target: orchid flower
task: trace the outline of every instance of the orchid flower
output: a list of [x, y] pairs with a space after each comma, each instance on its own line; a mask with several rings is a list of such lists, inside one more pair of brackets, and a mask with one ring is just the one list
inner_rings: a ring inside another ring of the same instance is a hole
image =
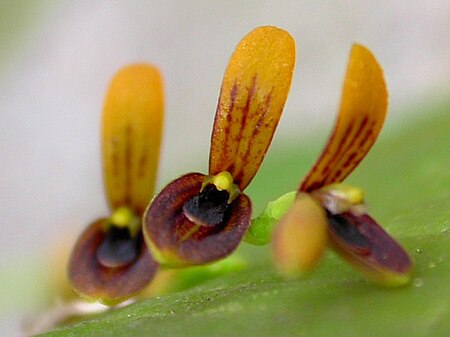
[[[355, 267], [377, 283], [389, 286], [403, 285], [410, 280], [413, 264], [411, 258], [400, 245], [367, 214], [362, 190], [341, 183], [356, 168], [375, 142], [383, 125], [387, 110], [387, 89], [381, 68], [370, 51], [363, 46], [355, 44], [352, 49], [342, 92], [341, 105], [335, 128], [324, 150], [295, 193], [290, 193], [271, 203], [261, 218], [266, 235], [269, 221], [279, 220], [273, 232], [273, 249], [276, 266], [286, 275], [294, 276], [308, 272], [317, 264], [328, 245]], [[247, 233], [247, 240], [254, 240], [258, 235], [258, 218]]]
[[289, 33], [278, 28], [268, 26], [257, 28], [248, 34], [238, 45], [229, 62], [222, 84], [212, 132], [208, 175], [200, 173], [191, 173], [184, 175], [168, 184], [153, 200], [145, 212], [143, 219], [144, 225], [143, 230], [146, 242], [156, 260], [163, 265], [174, 267], [204, 264], [221, 259], [233, 252], [241, 241], [250, 224], [252, 211], [250, 198], [243, 193], [255, 175], [265, 156], [278, 123], [289, 91], [295, 60], [295, 44]]
[[70, 281], [75, 291], [83, 297], [93, 300], [98, 300], [106, 304], [116, 304], [137, 294], [153, 279], [158, 267], [144, 241], [141, 229], [141, 217], [154, 191], [160, 148], [163, 119], [163, 97], [162, 80], [158, 69], [153, 66], [142, 64], [135, 64], [123, 68], [114, 77], [109, 87], [104, 105], [102, 123], [102, 148], [104, 180], [107, 198], [113, 215], [99, 219], [88, 226], [78, 239], [71, 255], [68, 269]]

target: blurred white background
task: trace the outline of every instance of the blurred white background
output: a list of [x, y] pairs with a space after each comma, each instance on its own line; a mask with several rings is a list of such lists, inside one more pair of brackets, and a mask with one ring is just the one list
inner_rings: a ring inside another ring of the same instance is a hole
[[297, 63], [290, 95], [274, 142], [301, 141], [323, 129], [327, 133], [334, 119], [349, 50], [353, 42], [363, 43], [373, 51], [384, 68], [391, 96], [388, 128], [397, 128], [404, 120], [419, 117], [407, 115], [408, 107], [444, 97], [450, 88], [450, 1], [200, 1], [62, 1], [0, 1], [0, 227], [0, 274], [2, 326], [3, 335], [13, 336], [18, 333], [18, 322], [21, 314], [33, 309], [39, 299], [45, 278], [39, 272], [57, 243], [62, 240], [69, 242], [93, 219], [108, 214], [102, 186], [99, 145], [100, 113], [106, 88], [114, 72], [127, 63], [142, 61], [158, 64], [164, 74], [166, 95], [166, 119], [159, 187], [178, 175], [195, 170], [206, 171], [211, 127], [223, 74], [229, 58], [239, 40], [257, 25], [275, 25], [288, 30], [297, 41]]

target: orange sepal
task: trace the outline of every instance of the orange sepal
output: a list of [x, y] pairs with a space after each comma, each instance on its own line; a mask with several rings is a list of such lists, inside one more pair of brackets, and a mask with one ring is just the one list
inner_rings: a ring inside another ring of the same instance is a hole
[[323, 254], [327, 245], [328, 237], [328, 225], [325, 211], [322, 206], [315, 201], [310, 195], [303, 193], [299, 193], [294, 203], [275, 228], [273, 239], [273, 252], [276, 265], [280, 272], [286, 276], [291, 277], [300, 276], [312, 270], [318, 262]]
[[111, 208], [116, 209], [122, 206], [128, 206], [137, 214], [142, 214], [152, 196], [154, 189], [159, 158], [163, 118], [163, 93], [162, 80], [159, 70], [154, 66], [143, 64], [134, 64], [123, 68], [115, 75], [109, 87], [104, 104], [102, 123], [102, 147], [105, 185], [107, 197]]
[[326, 146], [318, 160], [304, 180], [300, 187], [301, 191], [308, 192], [330, 184], [343, 181], [353, 170], [366, 155], [376, 140], [383, 125], [387, 110], [387, 90], [383, 75], [382, 69], [370, 51], [363, 46], [355, 44], [352, 48], [343, 88], [340, 111], [334, 131]]
[[223, 171], [229, 171], [234, 178], [234, 182], [242, 190], [248, 185], [256, 173], [262, 161], [269, 146], [281, 115], [287, 96], [290, 87], [295, 60], [295, 43], [291, 36], [285, 31], [276, 27], [267, 26], [257, 28], [244, 37], [237, 47], [231, 58], [224, 76], [212, 134], [209, 167], [209, 174], [215, 175]]

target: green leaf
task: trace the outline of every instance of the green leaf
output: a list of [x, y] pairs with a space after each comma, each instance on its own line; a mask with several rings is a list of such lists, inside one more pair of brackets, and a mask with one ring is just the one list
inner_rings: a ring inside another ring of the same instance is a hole
[[[239, 252], [250, 260], [248, 268], [228, 274], [179, 293], [146, 300], [43, 335], [52, 336], [280, 336], [447, 336], [450, 329], [450, 138], [450, 123], [449, 104], [440, 109], [446, 113], [434, 115], [432, 119], [408, 125], [397, 135], [389, 134], [376, 145], [370, 155], [351, 177], [351, 183], [364, 189], [371, 214], [402, 244], [415, 260], [415, 271], [411, 284], [403, 288], [387, 289], [372, 284], [330, 251], [313, 274], [302, 280], [284, 280], [278, 276], [271, 265], [269, 247], [255, 247], [243, 244]], [[301, 178], [320, 151], [320, 145], [285, 145], [272, 154], [251, 186], [250, 192], [257, 209], [262, 210], [268, 201], [296, 188]]]

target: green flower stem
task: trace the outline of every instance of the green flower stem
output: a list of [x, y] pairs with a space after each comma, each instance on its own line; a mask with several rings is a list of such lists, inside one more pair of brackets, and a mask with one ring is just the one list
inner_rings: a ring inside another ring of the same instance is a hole
[[275, 225], [287, 212], [294, 202], [296, 197], [297, 191], [293, 191], [285, 194], [273, 201], [269, 202], [267, 206], [260, 216], [254, 218], [244, 238], [244, 241], [253, 245], [267, 245], [271, 240], [272, 232]]

